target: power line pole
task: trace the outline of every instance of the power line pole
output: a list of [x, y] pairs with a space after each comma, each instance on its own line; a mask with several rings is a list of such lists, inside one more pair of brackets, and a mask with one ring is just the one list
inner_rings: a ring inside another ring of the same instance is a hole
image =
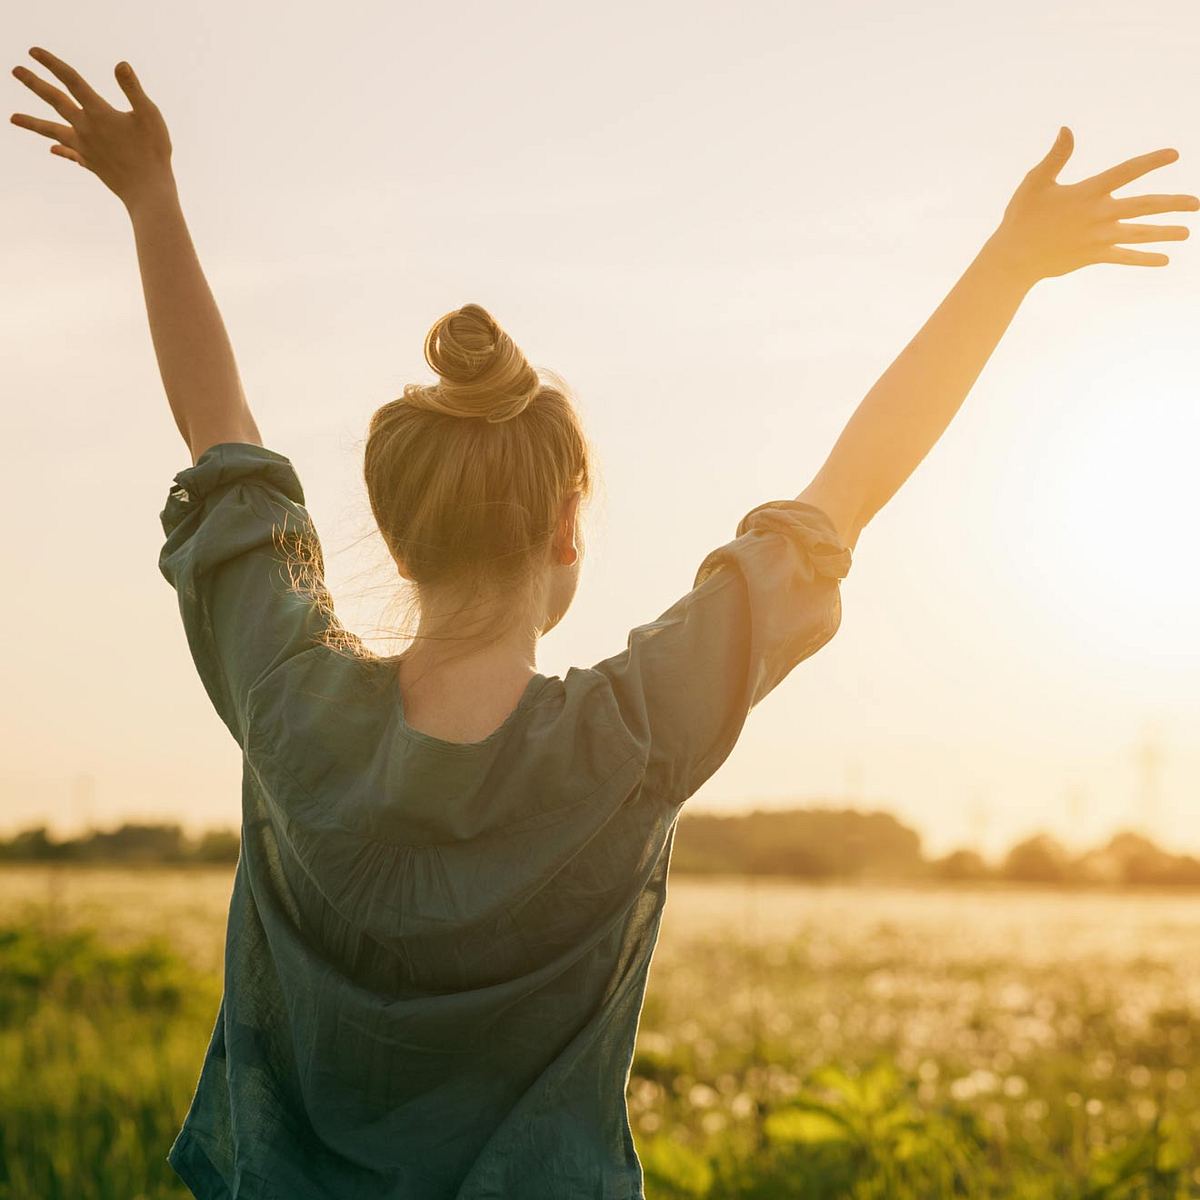
[[1165, 755], [1153, 730], [1146, 730], [1136, 752], [1139, 781], [1138, 798], [1140, 812], [1137, 826], [1145, 836], [1155, 839], [1160, 833], [1158, 828], [1161, 815], [1161, 774]]

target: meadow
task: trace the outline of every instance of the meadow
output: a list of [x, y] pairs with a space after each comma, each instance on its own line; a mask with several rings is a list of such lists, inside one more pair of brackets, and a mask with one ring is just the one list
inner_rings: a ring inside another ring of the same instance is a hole
[[[861, 887], [673, 877], [629, 1084], [630, 1118], [651, 1197], [911, 1200], [955, 1196], [1028, 1200], [1171, 1200], [1200, 1196], [1200, 1075], [1193, 1066], [1200, 1039], [1200, 896], [1193, 894], [1041, 890], [1011, 886]], [[0, 1200], [162, 1200], [187, 1197], [164, 1157], [189, 1102], [216, 1011], [230, 868], [5, 867], [0, 870]]]

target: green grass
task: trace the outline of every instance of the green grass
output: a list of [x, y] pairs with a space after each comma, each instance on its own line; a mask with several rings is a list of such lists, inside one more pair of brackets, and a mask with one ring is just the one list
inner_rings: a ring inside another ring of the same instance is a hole
[[[1200, 1195], [1200, 1073], [1193, 1067], [1200, 1035], [1200, 997], [1180, 947], [1145, 934], [1109, 953], [1065, 951], [1081, 941], [1065, 924], [1063, 953], [1036, 953], [997, 931], [961, 941], [873, 915], [861, 931], [819, 912], [749, 941], [709, 928], [667, 930], [653, 971], [630, 1084], [630, 1114], [651, 1200], [798, 1197], [814, 1200], [912, 1200], [959, 1196], [982, 1200], [1179, 1200]], [[144, 920], [131, 935], [116, 912], [99, 935], [58, 902], [26, 904], [19, 914], [0, 907], [0, 1200], [161, 1200], [188, 1195], [165, 1160], [189, 1102], [221, 994], [214, 954], [176, 947]], [[1048, 899], [1041, 923], [1063, 919]], [[93, 922], [105, 910], [79, 905]]]
[[58, 931], [33, 921], [17, 927], [0, 927], [0, 1197], [13, 1200], [146, 1200], [189, 1196], [164, 1158], [177, 1124], [190, 1100], [221, 991], [218, 978], [191, 972], [165, 942], [152, 940], [130, 949], [111, 949], [89, 930]]

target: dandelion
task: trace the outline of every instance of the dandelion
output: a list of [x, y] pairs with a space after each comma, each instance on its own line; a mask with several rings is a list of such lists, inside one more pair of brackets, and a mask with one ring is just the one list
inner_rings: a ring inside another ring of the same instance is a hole
[[1000, 1079], [990, 1070], [980, 1068], [972, 1071], [970, 1075], [976, 1094], [986, 1094], [995, 1091]]

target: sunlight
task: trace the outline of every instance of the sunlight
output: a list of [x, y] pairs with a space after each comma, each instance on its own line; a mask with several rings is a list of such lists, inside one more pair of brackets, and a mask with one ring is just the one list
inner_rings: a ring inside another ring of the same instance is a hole
[[1191, 532], [1194, 522], [1200, 417], [1185, 351], [1167, 361], [1126, 363], [1066, 398], [1055, 396], [1047, 423], [1039, 433], [1034, 462], [1013, 463], [1028, 483], [1026, 468], [1033, 468], [1041, 512], [1039, 528], [1028, 539], [1036, 554], [1013, 554], [1013, 561], [1036, 573], [1037, 594], [1056, 611], [1066, 635], [1105, 645], [1107, 654], [1153, 659], [1166, 665], [1194, 654], [1197, 613], [1200, 609], [1200, 565]]

